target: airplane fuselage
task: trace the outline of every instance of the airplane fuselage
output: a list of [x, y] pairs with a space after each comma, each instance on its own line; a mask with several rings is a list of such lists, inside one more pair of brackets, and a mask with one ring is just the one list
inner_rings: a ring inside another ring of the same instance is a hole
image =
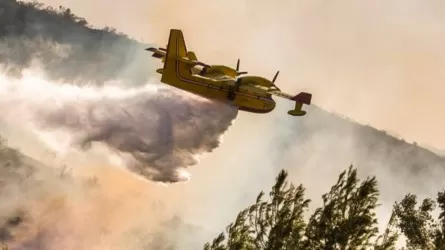
[[171, 29], [166, 49], [150, 47], [145, 50], [153, 52], [152, 57], [161, 59], [164, 64], [162, 68], [155, 70], [162, 75], [161, 82], [183, 90], [206, 98], [218, 100], [231, 105], [237, 106], [240, 110], [256, 113], [268, 113], [275, 109], [276, 104], [271, 95], [278, 96], [295, 102], [294, 109], [288, 111], [288, 114], [294, 116], [304, 116], [307, 112], [302, 110], [303, 104], [310, 105], [312, 97], [311, 93], [301, 92], [296, 95], [291, 95], [283, 92], [274, 84], [277, 78], [279, 72], [278, 70], [273, 79], [269, 80], [263, 77], [257, 76], [240, 76], [248, 73], [244, 71], [239, 71], [239, 59], [235, 69], [224, 65], [212, 65], [199, 61], [195, 53], [187, 50], [183, 34], [181, 30], [175, 29]]
[[[162, 74], [161, 82], [170, 85], [188, 92], [196, 94], [209, 99], [215, 99], [231, 105], [238, 106], [239, 110], [256, 113], [268, 113], [275, 109], [276, 103], [271, 97], [263, 96], [245, 91], [241, 89], [236, 92], [233, 80], [215, 80], [197, 75], [185, 74], [181, 74], [181, 70], [176, 70], [176, 76], [172, 76], [169, 74]], [[231, 91], [233, 95], [232, 95], [231, 99], [229, 94]], [[162, 73], [162, 70], [157, 72]]]

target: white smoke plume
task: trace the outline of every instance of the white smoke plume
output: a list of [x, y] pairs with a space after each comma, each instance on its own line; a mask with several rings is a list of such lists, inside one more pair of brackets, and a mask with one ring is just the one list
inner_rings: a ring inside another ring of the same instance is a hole
[[183, 169], [197, 163], [196, 155], [206, 152], [210, 152], [219, 146], [221, 136], [228, 128], [237, 114], [237, 109], [222, 103], [216, 102], [193, 96], [159, 84], [149, 83], [142, 87], [132, 88], [123, 88], [110, 83], [104, 87], [82, 87], [45, 81], [33, 71], [26, 71], [20, 81], [5, 77], [1, 78], [0, 97], [0, 108], [4, 122], [20, 124], [27, 129], [32, 131], [57, 152], [62, 153], [72, 149], [87, 150], [95, 143], [105, 144], [120, 160], [122, 164], [130, 170], [151, 180], [163, 182], [176, 182], [188, 180], [189, 174]]

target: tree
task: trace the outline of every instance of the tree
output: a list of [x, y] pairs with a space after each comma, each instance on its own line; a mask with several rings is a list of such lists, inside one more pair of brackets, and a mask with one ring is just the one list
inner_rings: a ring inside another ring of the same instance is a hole
[[394, 228], [396, 221], [393, 215], [383, 235], [378, 235], [377, 220], [374, 209], [378, 206], [378, 193], [376, 178], [369, 178], [362, 182], [358, 179], [356, 170], [352, 166], [347, 170], [341, 173], [336, 184], [331, 188], [330, 192], [323, 195], [323, 205], [315, 210], [306, 223], [304, 219], [304, 212], [307, 211], [310, 200], [304, 198], [305, 189], [301, 184], [297, 187], [287, 182], [287, 172], [282, 170], [276, 179], [276, 183], [272, 188], [269, 201], [263, 201], [264, 192], [259, 194], [255, 203], [239, 213], [235, 221], [227, 227], [226, 233], [222, 233], [210, 243], [205, 244], [204, 250], [237, 250], [262, 249], [266, 250], [285, 249], [381, 249], [393, 249], [398, 236]]
[[[429, 198], [424, 199], [418, 208], [416, 208], [417, 202], [417, 195], [409, 194], [404, 197], [401, 202], [394, 204], [394, 211], [398, 219], [398, 226], [406, 238], [406, 245], [407, 249], [438, 250], [445, 249], [445, 192], [443, 191], [438, 193], [436, 201]], [[432, 213], [436, 207], [437, 204], [440, 209], [438, 219], [433, 218]]]

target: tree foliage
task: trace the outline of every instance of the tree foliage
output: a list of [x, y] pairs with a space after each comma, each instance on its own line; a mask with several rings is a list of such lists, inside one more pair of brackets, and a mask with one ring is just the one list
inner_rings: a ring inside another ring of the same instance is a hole
[[[227, 229], [211, 242], [205, 244], [204, 250], [241, 250], [260, 249], [269, 250], [288, 249], [329, 250], [370, 249], [379, 250], [396, 249], [396, 243], [406, 246], [400, 249], [413, 250], [445, 250], [445, 191], [438, 192], [436, 199], [426, 198], [418, 205], [417, 196], [409, 193], [399, 202], [395, 202], [390, 219], [385, 230], [380, 235], [378, 229], [378, 223], [375, 211], [378, 205], [378, 194], [377, 181], [374, 176], [361, 182], [357, 176], [357, 170], [351, 166], [340, 174], [336, 184], [322, 198], [323, 202], [322, 206], [315, 209], [306, 222], [304, 218], [304, 212], [308, 210], [309, 200], [304, 198], [305, 188], [301, 185], [297, 187], [287, 182], [287, 172], [283, 170], [279, 174], [269, 196], [270, 200], [263, 200], [264, 192], [260, 193], [255, 203], [239, 213], [234, 223], [230, 224]], [[404, 241], [398, 237], [401, 233], [404, 237]], [[437, 218], [432, 215], [438, 211]]]
[[[440, 191], [437, 196], [436, 201], [430, 198], [425, 198], [417, 208], [417, 195], [409, 194], [404, 197], [401, 202], [396, 203], [394, 207], [394, 211], [398, 218], [400, 231], [406, 236], [406, 249], [439, 250], [445, 249], [445, 191]], [[439, 209], [439, 214], [437, 219], [434, 218], [432, 214], [437, 206]]]
[[[3, 73], [13, 77], [22, 77], [23, 70], [34, 66], [37, 61], [48, 79], [60, 82], [69, 82], [75, 84], [91, 84], [102, 85], [109, 81], [114, 81], [118, 80], [125, 84], [138, 85], [146, 84], [156, 66], [144, 49], [149, 45], [141, 43], [110, 27], [99, 28], [89, 24], [87, 20], [77, 15], [69, 8], [61, 6], [56, 7], [48, 6], [38, 2], [26, 1], [4, 1], [0, 2], [0, 37], [2, 41], [0, 45], [0, 63], [7, 66]], [[147, 66], [154, 69], [147, 71]]]
[[392, 216], [387, 228], [383, 234], [379, 236], [377, 218], [374, 210], [378, 205], [378, 195], [377, 180], [373, 177], [360, 182], [357, 176], [357, 170], [352, 167], [341, 173], [336, 184], [332, 187], [330, 191], [322, 196], [324, 205], [316, 209], [306, 222], [304, 215], [308, 208], [310, 200], [304, 198], [305, 189], [302, 185], [296, 186], [287, 182], [287, 172], [283, 170], [279, 174], [269, 196], [270, 200], [263, 200], [264, 192], [259, 194], [255, 203], [239, 213], [235, 221], [228, 226], [225, 233], [221, 233], [217, 238], [204, 246], [204, 250], [220, 250], [263, 249], [267, 250], [284, 249], [376, 249], [394, 249], [398, 236], [394, 229], [396, 216]]

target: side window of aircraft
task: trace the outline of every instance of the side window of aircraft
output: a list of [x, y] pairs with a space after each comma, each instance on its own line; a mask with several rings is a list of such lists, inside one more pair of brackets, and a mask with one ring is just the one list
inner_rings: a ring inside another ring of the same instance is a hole
[[268, 103], [266, 103], [262, 106], [265, 108], [269, 108], [272, 107], [272, 104]]

